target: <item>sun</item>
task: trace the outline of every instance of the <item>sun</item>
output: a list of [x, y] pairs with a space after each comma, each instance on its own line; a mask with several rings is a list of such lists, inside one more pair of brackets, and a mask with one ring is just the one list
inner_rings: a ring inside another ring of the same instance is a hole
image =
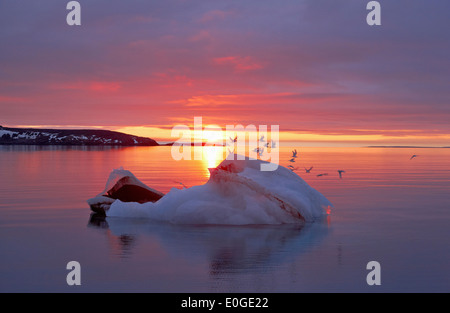
[[207, 127], [203, 130], [202, 135], [202, 141], [206, 142], [209, 145], [218, 144], [223, 145], [224, 141], [223, 131], [218, 127]]

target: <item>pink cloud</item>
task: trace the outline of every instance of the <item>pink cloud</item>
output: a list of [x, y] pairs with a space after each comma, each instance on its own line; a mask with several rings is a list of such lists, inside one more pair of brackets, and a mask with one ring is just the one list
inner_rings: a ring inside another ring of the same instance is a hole
[[209, 41], [213, 39], [213, 37], [209, 31], [205, 30], [202, 30], [200, 31], [194, 35], [190, 37], [189, 36], [189, 41], [194, 42], [205, 41]]
[[121, 87], [121, 85], [117, 82], [102, 82], [96, 81], [98, 82], [90, 82], [89, 85], [88, 89], [92, 91], [107, 92], [111, 92], [118, 91]]
[[121, 87], [121, 83], [117, 82], [92, 81], [91, 81], [89, 82], [77, 82], [55, 83], [52, 84], [47, 88], [57, 90], [84, 90], [96, 92], [111, 92], [118, 91]]
[[215, 58], [214, 57], [213, 62], [218, 65], [230, 65], [236, 70], [234, 71], [242, 72], [261, 69], [264, 68], [262, 64], [258, 63], [248, 56], [244, 57], [238, 56], [227, 56], [229, 57], [225, 57]]
[[0, 103], [2, 102], [6, 102], [10, 103], [13, 102], [23, 102], [27, 100], [27, 98], [21, 97], [10, 96], [6, 96], [0, 95]]

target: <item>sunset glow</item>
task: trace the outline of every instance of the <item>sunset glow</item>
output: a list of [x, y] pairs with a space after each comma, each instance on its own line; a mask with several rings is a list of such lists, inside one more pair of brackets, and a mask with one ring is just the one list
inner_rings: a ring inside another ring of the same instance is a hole
[[33, 14], [26, 13], [17, 2], [9, 2], [0, 12], [2, 48], [0, 55], [3, 69], [0, 75], [0, 124], [4, 126], [35, 125], [39, 127], [96, 128], [115, 130], [168, 142], [176, 140], [170, 136], [170, 130], [177, 124], [190, 125], [196, 116], [202, 116], [205, 124], [213, 124], [223, 128], [227, 125], [280, 125], [280, 141], [295, 141], [318, 144], [448, 146], [450, 141], [449, 80], [448, 34], [443, 24], [448, 20], [446, 3], [434, 4], [428, 16], [412, 6], [406, 8], [396, 3], [385, 3], [384, 8], [391, 16], [382, 27], [374, 28], [364, 25], [365, 7], [343, 2], [342, 7], [323, 18], [324, 8], [334, 8], [333, 1], [297, 3], [282, 6], [274, 2], [266, 3], [233, 1], [229, 4], [198, 2], [188, 4], [182, 1], [173, 0], [161, 2], [137, 3], [133, 6], [118, 1], [105, 12], [89, 9], [80, 28], [61, 27], [59, 14], [54, 13], [54, 5], [46, 4], [34, 8]]
[[437, 0], [94, 0], [52, 0], [32, 1], [0, 0], [0, 247], [0, 293], [146, 293], [151, 309], [170, 311], [283, 311], [284, 307], [298, 308], [302, 293], [437, 293], [450, 291], [450, 194], [450, 0]]

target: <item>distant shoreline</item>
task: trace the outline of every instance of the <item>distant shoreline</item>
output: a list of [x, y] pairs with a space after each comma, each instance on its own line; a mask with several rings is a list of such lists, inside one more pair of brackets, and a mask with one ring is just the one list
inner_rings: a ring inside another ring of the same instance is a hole
[[[109, 130], [87, 129], [51, 129], [29, 128], [16, 128], [4, 127], [0, 125], [0, 145], [23, 145], [28, 146], [32, 145], [41, 146], [127, 146], [172, 146], [176, 142], [167, 142], [159, 143], [153, 139], [146, 137], [141, 137]], [[450, 149], [450, 146], [390, 146], [384, 145], [376, 146], [373, 145], [369, 146], [361, 146], [364, 148], [379, 148], [424, 149]], [[227, 145], [217, 144], [212, 144], [205, 142], [190, 143], [191, 146], [209, 146], [224, 147]], [[184, 145], [189, 145], [189, 143], [184, 143]]]
[[430, 146], [432, 147], [422, 146], [365, 146], [368, 148], [402, 148], [419, 149], [446, 149], [450, 148], [450, 147], [436, 147]]

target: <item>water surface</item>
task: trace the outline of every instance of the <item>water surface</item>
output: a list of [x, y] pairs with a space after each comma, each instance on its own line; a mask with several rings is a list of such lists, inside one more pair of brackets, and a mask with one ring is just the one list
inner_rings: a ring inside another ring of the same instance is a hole
[[[111, 170], [123, 166], [148, 185], [163, 192], [182, 187], [178, 182], [191, 186], [205, 183], [209, 176], [208, 167], [216, 166], [223, 156], [221, 148], [209, 147], [204, 149], [202, 161], [172, 161], [169, 147], [135, 147], [123, 148], [0, 146], [0, 292], [291, 292], [450, 292], [450, 286], [450, 209], [450, 149], [340, 148], [298, 148], [300, 155], [297, 173], [332, 202], [335, 208], [329, 218], [307, 225], [201, 226], [181, 226], [142, 220], [112, 218], [100, 219], [91, 216], [86, 200], [101, 191]], [[70, 287], [66, 285], [66, 264], [73, 260], [80, 262], [82, 270], [82, 286]], [[377, 260], [382, 266], [382, 285], [369, 287], [366, 282], [367, 262]], [[281, 148], [281, 164], [287, 167], [291, 148]], [[346, 171], [341, 180], [337, 172], [340, 168]], [[302, 168], [315, 166], [309, 175]], [[409, 160], [412, 154], [420, 155], [415, 160]], [[322, 172], [328, 176], [317, 177]]]

